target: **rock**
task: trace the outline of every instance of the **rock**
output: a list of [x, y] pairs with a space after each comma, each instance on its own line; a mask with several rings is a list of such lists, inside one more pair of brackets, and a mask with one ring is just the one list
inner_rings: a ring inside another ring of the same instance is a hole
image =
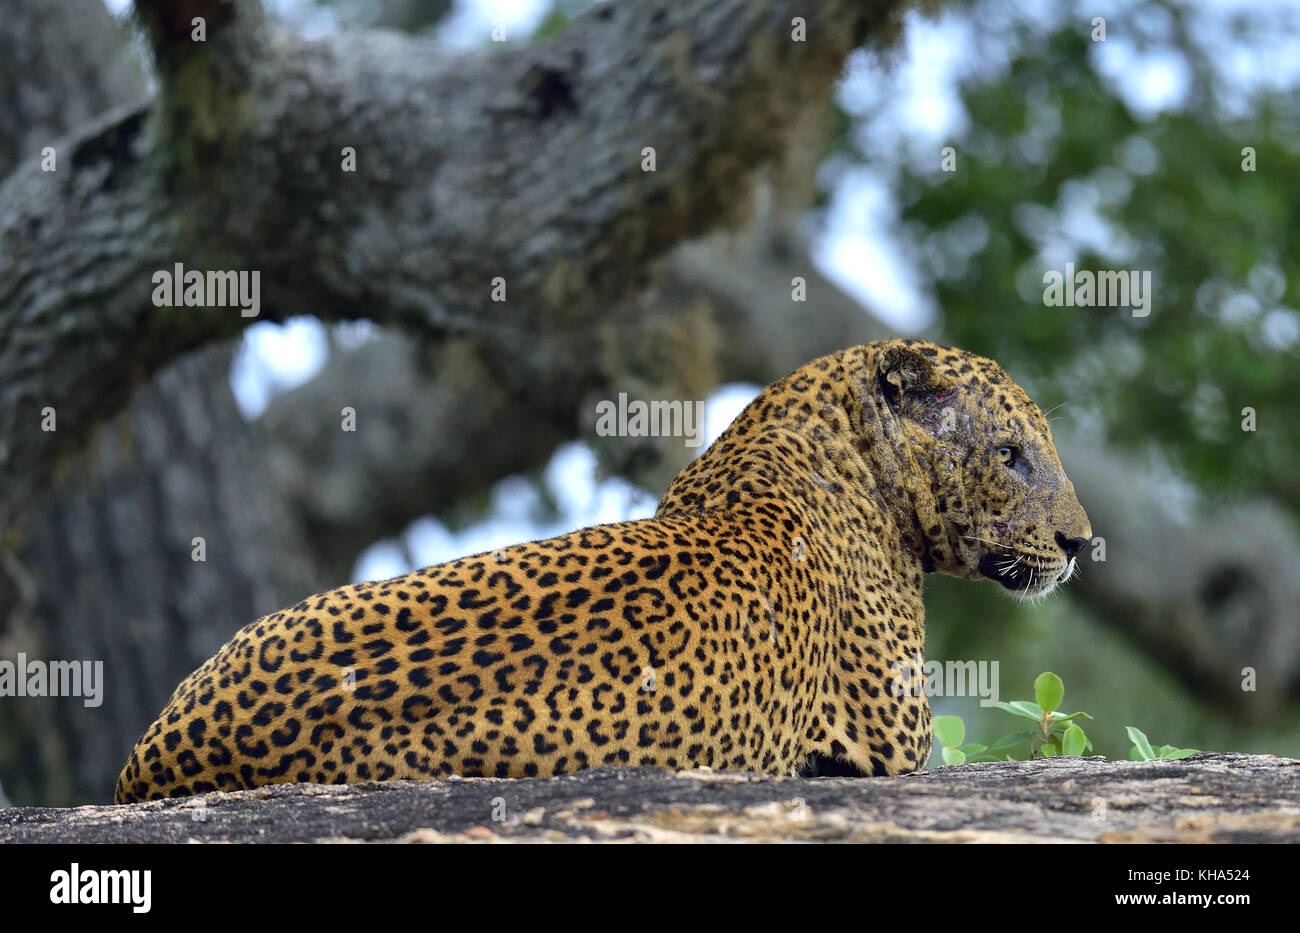
[[393, 782], [337, 786], [280, 784], [253, 790], [127, 806], [91, 806], [68, 809], [12, 808], [0, 811], [0, 843], [223, 842], [535, 842], [596, 841], [645, 842], [1300, 842], [1300, 760], [1264, 756], [1204, 753], [1179, 761], [1111, 762], [1098, 758], [1066, 758], [953, 766], [897, 778], [783, 778], [741, 773], [604, 767], [551, 779]]

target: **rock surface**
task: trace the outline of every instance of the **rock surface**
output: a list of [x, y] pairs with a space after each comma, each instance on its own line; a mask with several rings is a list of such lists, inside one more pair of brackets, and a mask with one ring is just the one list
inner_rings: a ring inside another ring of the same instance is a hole
[[953, 766], [898, 778], [777, 778], [751, 774], [606, 767], [547, 780], [452, 779], [441, 782], [393, 782], [346, 786], [286, 785], [130, 806], [91, 806], [69, 809], [15, 808], [0, 811], [0, 843], [190, 842], [562, 842], [585, 841], [656, 842], [1300, 842], [1300, 760], [1262, 756], [1204, 753], [1182, 761], [1108, 762], [1098, 758], [1075, 758]]

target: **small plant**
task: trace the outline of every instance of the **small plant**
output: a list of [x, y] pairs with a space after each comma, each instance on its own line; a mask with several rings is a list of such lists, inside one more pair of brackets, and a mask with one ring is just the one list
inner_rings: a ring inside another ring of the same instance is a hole
[[1134, 746], [1130, 751], [1129, 759], [1135, 761], [1140, 761], [1162, 759], [1182, 759], [1199, 752], [1199, 749], [1182, 749], [1166, 744], [1157, 749], [1153, 748], [1145, 734], [1134, 726], [1127, 726], [1127, 733]]
[[[1060, 676], [1044, 671], [1034, 682], [1034, 701], [1023, 700], [995, 703], [998, 708], [1034, 723], [1034, 728], [1006, 734], [989, 745], [978, 743], [964, 744], [965, 724], [960, 716], [936, 716], [933, 721], [934, 734], [941, 747], [942, 759], [948, 765], [982, 761], [1021, 760], [1028, 758], [1082, 755], [1093, 748], [1091, 741], [1076, 720], [1093, 718], [1083, 711], [1066, 714], [1058, 710], [1064, 694], [1064, 686]], [[1168, 745], [1155, 750], [1140, 729], [1130, 726], [1126, 728], [1134, 746], [1129, 756], [1131, 760], [1178, 759], [1197, 753], [1197, 749], [1181, 749]]]
[[1043, 672], [1034, 681], [1035, 702], [1026, 701], [998, 702], [996, 706], [1005, 711], [1034, 722], [1038, 728], [1007, 735], [993, 745], [990, 751], [1001, 748], [1012, 748], [1028, 740], [1030, 747], [1030, 757], [1051, 757], [1063, 755], [1080, 755], [1086, 750], [1092, 750], [1092, 744], [1082, 729], [1073, 720], [1080, 718], [1093, 718], [1083, 711], [1065, 715], [1056, 709], [1063, 698], [1064, 688], [1062, 680], [1055, 673]]
[[935, 736], [942, 746], [941, 753], [945, 763], [950, 765], [964, 763], [987, 751], [987, 747], [981, 744], [974, 743], [963, 746], [965, 727], [963, 720], [957, 716], [946, 715], [934, 717], [932, 724]]

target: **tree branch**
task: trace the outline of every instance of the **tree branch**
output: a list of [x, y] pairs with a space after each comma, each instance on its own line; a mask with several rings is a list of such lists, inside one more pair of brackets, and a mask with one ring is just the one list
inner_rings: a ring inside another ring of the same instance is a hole
[[[754, 166], [780, 157], [803, 109], [822, 105], [847, 53], [867, 37], [892, 38], [900, 3], [840, 0], [810, 5], [786, 0], [663, 0], [596, 7], [552, 42], [489, 54], [433, 55], [428, 43], [390, 34], [350, 33], [311, 43], [277, 33], [235, 52], [241, 16], [257, 16], [253, 3], [198, 0], [178, 5], [151, 0], [142, 6], [164, 87], [155, 108], [123, 113], [59, 146], [68, 155], [54, 174], [27, 164], [0, 185], [0, 468], [11, 480], [0, 495], [0, 525], [60, 456], [81, 445], [94, 422], [123, 406], [131, 386], [190, 349], [237, 333], [248, 321], [234, 308], [154, 308], [151, 275], [181, 261], [188, 269], [255, 269], [261, 274], [261, 313], [274, 320], [309, 312], [325, 319], [368, 316], [442, 338], [451, 333], [526, 336], [596, 324], [609, 304], [644, 282], [648, 262], [684, 238], [737, 219]], [[215, 10], [206, 50], [187, 46], [166, 11]], [[37, 429], [45, 405], [59, 412], [59, 432]], [[807, 42], [791, 42], [790, 21], [807, 16]], [[356, 172], [341, 171], [343, 147], [356, 150]], [[655, 147], [657, 171], [642, 171], [643, 147]], [[492, 301], [495, 277], [506, 282], [508, 302]]]

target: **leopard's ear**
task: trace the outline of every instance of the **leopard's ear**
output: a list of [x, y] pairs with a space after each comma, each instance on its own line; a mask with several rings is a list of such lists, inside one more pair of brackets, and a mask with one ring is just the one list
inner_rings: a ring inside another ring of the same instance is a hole
[[953, 386], [952, 381], [937, 371], [931, 358], [913, 347], [902, 345], [897, 345], [887, 349], [880, 357], [877, 369], [878, 386], [888, 404], [897, 410], [907, 398], [921, 395], [948, 392]]

